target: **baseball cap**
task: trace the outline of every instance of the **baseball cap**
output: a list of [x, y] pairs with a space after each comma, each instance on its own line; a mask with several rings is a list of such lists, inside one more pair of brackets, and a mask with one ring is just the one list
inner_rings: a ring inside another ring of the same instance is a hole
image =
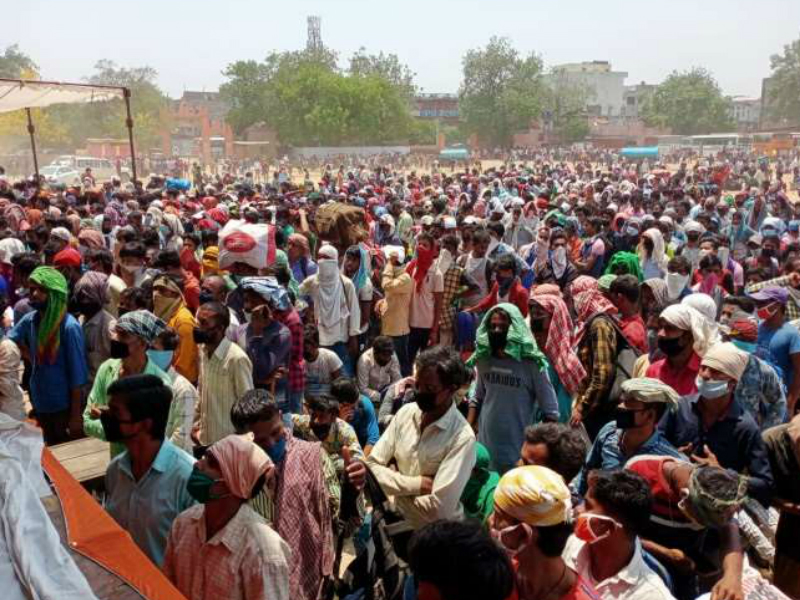
[[768, 301], [777, 302], [782, 304], [786, 304], [788, 297], [788, 292], [785, 288], [774, 286], [770, 286], [749, 295], [754, 300], [758, 302]]

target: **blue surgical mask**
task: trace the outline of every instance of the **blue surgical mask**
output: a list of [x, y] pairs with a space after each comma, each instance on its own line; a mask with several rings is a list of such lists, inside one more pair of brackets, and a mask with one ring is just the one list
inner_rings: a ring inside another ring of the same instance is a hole
[[735, 346], [742, 350], [751, 354], [755, 352], [757, 348], [757, 344], [754, 342], [747, 342], [742, 340], [734, 339], [733, 338], [732, 342]]
[[172, 362], [174, 351], [172, 350], [165, 350], [147, 349], [147, 355], [150, 360], [163, 371], [168, 371]]
[[281, 439], [272, 446], [266, 449], [266, 452], [272, 461], [277, 464], [281, 462], [285, 456], [286, 450], [286, 438], [284, 435]]
[[698, 393], [703, 397], [709, 399], [716, 399], [724, 396], [729, 392], [728, 388], [729, 382], [724, 380], [706, 380], [698, 376], [696, 380], [696, 385], [698, 389]]

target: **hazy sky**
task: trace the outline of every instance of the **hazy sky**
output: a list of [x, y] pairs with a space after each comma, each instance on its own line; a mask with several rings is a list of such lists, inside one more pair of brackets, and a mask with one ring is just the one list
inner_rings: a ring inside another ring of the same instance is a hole
[[417, 75], [417, 83], [427, 92], [456, 92], [461, 78], [461, 58], [467, 49], [484, 45], [492, 35], [507, 36], [520, 51], [540, 53], [546, 65], [587, 60], [610, 60], [614, 69], [628, 72], [628, 83], [657, 83], [672, 70], [703, 66], [714, 73], [726, 94], [760, 95], [761, 79], [769, 74], [769, 56], [800, 35], [800, 0], [402, 0], [394, 2], [383, 0], [57, 0], [3, 0], [1, 46], [16, 43], [39, 64], [44, 79], [77, 80], [90, 74], [97, 59], [108, 58], [126, 66], [152, 65], [159, 73], [159, 85], [175, 98], [185, 90], [215, 90], [224, 79], [221, 72], [228, 63], [240, 59], [262, 59], [269, 50], [300, 49], [306, 44], [306, 16], [321, 15], [323, 43], [339, 52], [341, 63], [362, 45], [369, 51], [396, 53]]

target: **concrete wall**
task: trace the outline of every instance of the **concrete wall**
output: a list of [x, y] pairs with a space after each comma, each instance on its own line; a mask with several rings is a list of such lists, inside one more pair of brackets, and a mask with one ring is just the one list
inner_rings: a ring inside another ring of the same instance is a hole
[[378, 146], [376, 147], [301, 147], [293, 148], [290, 152], [291, 157], [316, 157], [320, 158], [345, 154], [349, 155], [366, 156], [372, 156], [382, 154], [410, 154], [410, 146]]

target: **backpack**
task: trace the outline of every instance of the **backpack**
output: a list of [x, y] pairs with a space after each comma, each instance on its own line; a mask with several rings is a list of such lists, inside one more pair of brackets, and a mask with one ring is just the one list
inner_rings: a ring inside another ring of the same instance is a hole
[[404, 535], [407, 529], [405, 519], [391, 508], [386, 496], [372, 472], [367, 468], [364, 492], [373, 508], [370, 534], [363, 549], [348, 567], [338, 586], [337, 592], [339, 599], [360, 593], [357, 597], [367, 600], [402, 600], [406, 575], [409, 571], [407, 563], [395, 552], [394, 539]]
[[617, 343], [616, 352], [616, 356], [614, 360], [614, 376], [613, 383], [605, 400], [606, 404], [614, 405], [618, 404], [622, 394], [622, 384], [632, 377], [635, 363], [642, 353], [631, 344], [624, 334], [616, 320], [603, 313], [601, 313], [592, 318], [587, 325], [587, 329], [597, 319], [602, 318], [609, 322], [615, 330]]

